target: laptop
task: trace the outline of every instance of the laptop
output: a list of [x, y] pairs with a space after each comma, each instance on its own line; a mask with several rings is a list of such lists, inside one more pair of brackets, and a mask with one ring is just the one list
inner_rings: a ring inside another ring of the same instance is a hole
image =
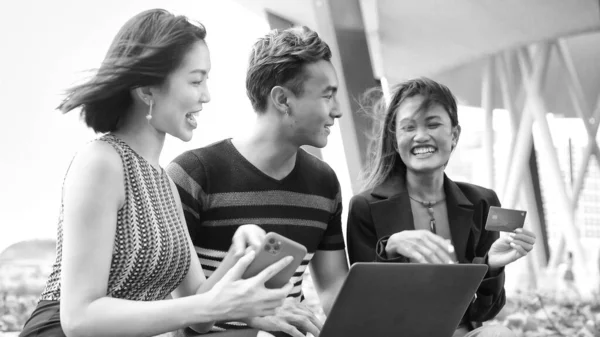
[[351, 268], [337, 297], [319, 337], [384, 337], [395, 336], [418, 337], [451, 337], [473, 298], [475, 293], [487, 271], [487, 265], [479, 264], [443, 264], [381, 263], [355, 263]]

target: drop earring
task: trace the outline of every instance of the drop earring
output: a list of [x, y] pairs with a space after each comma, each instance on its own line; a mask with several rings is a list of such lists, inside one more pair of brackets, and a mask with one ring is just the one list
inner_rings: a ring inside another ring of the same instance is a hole
[[153, 100], [150, 100], [149, 104], [149, 108], [148, 112], [146, 116], [146, 118], [149, 124], [152, 118], [153, 102]]

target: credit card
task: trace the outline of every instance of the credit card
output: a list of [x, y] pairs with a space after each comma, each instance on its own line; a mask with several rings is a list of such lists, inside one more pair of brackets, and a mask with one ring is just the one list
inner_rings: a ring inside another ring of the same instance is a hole
[[526, 211], [491, 206], [489, 210], [488, 215], [486, 222], [485, 229], [489, 231], [497, 231], [512, 232], [518, 228], [523, 228], [526, 215]]

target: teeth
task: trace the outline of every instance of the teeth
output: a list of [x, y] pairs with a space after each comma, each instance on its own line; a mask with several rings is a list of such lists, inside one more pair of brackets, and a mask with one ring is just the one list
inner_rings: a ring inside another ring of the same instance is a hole
[[435, 152], [435, 149], [432, 147], [421, 147], [413, 149], [413, 153], [416, 154], [424, 154], [431, 153]]

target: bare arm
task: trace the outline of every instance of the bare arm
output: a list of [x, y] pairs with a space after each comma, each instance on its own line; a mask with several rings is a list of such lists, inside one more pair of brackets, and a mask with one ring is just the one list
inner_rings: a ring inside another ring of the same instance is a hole
[[84, 336], [93, 334], [95, 336], [149, 336], [171, 331], [193, 324], [213, 321], [217, 318], [211, 308], [212, 299], [206, 294], [171, 300], [144, 302], [111, 298], [106, 296], [116, 225], [117, 211], [124, 203], [123, 170], [120, 158], [110, 145], [98, 141], [88, 145], [74, 160], [64, 186], [64, 205], [62, 274], [61, 283], [62, 290], [61, 307], [61, 325], [68, 336]]
[[325, 314], [328, 315], [335, 299], [343, 283], [348, 272], [348, 265], [344, 249], [331, 251], [321, 250], [317, 250], [310, 263], [311, 274]]

